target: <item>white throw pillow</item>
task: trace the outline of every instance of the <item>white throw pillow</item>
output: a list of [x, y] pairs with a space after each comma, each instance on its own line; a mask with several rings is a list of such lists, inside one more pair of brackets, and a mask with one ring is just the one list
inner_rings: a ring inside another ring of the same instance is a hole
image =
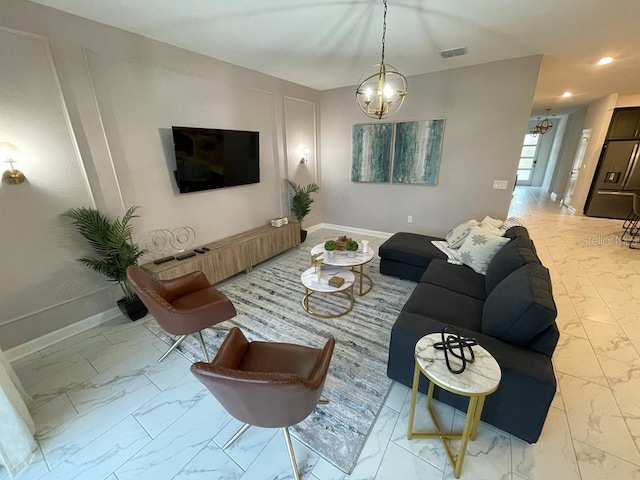
[[526, 227], [524, 220], [520, 217], [509, 217], [504, 221], [500, 227], [501, 230], [505, 231], [514, 226], [519, 226]]
[[450, 248], [454, 249], [460, 247], [467, 236], [471, 230], [475, 226], [479, 224], [474, 218], [457, 226], [448, 232], [445, 239], [448, 244]]
[[456, 255], [461, 262], [471, 268], [476, 272], [485, 275], [490, 262], [495, 255], [510, 239], [492, 234], [485, 229], [483, 229], [478, 226], [474, 226], [459, 249]]

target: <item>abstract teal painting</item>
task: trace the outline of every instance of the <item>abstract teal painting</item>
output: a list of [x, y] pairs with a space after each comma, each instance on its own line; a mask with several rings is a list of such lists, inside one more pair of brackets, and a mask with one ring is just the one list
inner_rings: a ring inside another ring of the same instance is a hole
[[444, 129], [444, 119], [408, 122], [400, 122], [395, 124], [395, 140], [393, 160], [393, 170], [392, 183], [400, 183], [437, 185]]
[[393, 123], [380, 123], [376, 124], [354, 125], [352, 132], [352, 169], [351, 178], [353, 182], [389, 182], [391, 169], [391, 155]]

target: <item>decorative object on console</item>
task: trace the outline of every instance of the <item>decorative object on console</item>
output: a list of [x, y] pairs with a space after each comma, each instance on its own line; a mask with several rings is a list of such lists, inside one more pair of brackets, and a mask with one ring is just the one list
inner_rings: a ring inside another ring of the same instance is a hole
[[132, 239], [133, 228], [131, 221], [138, 217], [135, 213], [139, 206], [132, 206], [125, 213], [121, 219], [110, 220], [103, 214], [96, 209], [83, 207], [68, 210], [61, 215], [65, 218], [69, 218], [76, 229], [87, 241], [95, 256], [80, 257], [77, 261], [105, 276], [111, 281], [119, 285], [125, 296], [117, 302], [118, 306], [123, 314], [133, 321], [139, 319], [147, 315], [147, 309], [129, 285], [126, 275], [127, 267], [136, 265], [140, 257], [148, 251], [140, 248]]
[[327, 253], [328, 257], [333, 257], [337, 248], [337, 244], [335, 240], [329, 240], [325, 242], [324, 247], [324, 248]]
[[[320, 187], [315, 183], [311, 183], [303, 187], [300, 185], [288, 179], [287, 182], [294, 192], [291, 203], [291, 210], [298, 222], [302, 223], [303, 219], [307, 216], [314, 200], [310, 195], [319, 191]], [[306, 241], [307, 232], [306, 230], [301, 230], [301, 242]]]
[[183, 253], [195, 243], [196, 237], [196, 233], [194, 229], [188, 226], [182, 226], [171, 230], [165, 229], [161, 229], [150, 231], [144, 236], [143, 241], [145, 249], [156, 256], [162, 257], [161, 260], [168, 258], [177, 253]]
[[288, 224], [288, 218], [286, 217], [280, 217], [282, 218], [277, 218], [271, 219], [270, 224], [271, 222], [271, 226], [276, 227], [281, 227]]
[[17, 185], [23, 183], [26, 179], [25, 175], [17, 169], [15, 169], [13, 164], [20, 160], [20, 151], [18, 147], [10, 143], [4, 142], [0, 142], [0, 162], [9, 163], [10, 169], [3, 172], [2, 179], [4, 183]]
[[[450, 325], [446, 325], [441, 332], [441, 342], [437, 342], [433, 344], [433, 348], [444, 351], [447, 368], [454, 374], [460, 374], [466, 369], [467, 363], [473, 363], [475, 359], [474, 353], [472, 347], [478, 345], [477, 339], [461, 336], [457, 329]], [[459, 368], [453, 368], [449, 359], [449, 355], [461, 360], [462, 364]], [[467, 358], [467, 351], [469, 354], [469, 358]]]
[[406, 77], [393, 66], [385, 62], [386, 19], [387, 15], [387, 0], [383, 0], [384, 10], [382, 39], [381, 62], [367, 69], [360, 77], [356, 91], [356, 101], [364, 113], [371, 118], [381, 119], [386, 116], [391, 116], [401, 108], [407, 93], [408, 83]]
[[349, 257], [354, 257], [356, 252], [357, 251], [359, 246], [357, 242], [351, 239], [349, 239], [346, 243], [345, 248]]

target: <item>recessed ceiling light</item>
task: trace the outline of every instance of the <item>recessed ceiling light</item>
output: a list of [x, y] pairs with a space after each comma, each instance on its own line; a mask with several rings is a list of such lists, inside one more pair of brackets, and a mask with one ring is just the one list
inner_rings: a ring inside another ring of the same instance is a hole
[[562, 95], [563, 98], [567, 98], [572, 96], [572, 93], [568, 91], [565, 91]]
[[606, 65], [611, 63], [615, 60], [612, 57], [608, 56], [600, 59], [597, 63], [599, 65]]

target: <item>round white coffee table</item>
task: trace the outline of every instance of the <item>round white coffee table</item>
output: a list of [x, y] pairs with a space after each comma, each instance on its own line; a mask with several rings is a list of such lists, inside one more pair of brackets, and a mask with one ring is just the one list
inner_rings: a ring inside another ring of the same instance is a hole
[[[319, 282], [311, 280], [315, 269], [312, 267], [304, 271], [301, 276], [301, 281], [305, 288], [305, 294], [302, 300], [302, 306], [307, 313], [320, 318], [336, 318], [345, 315], [351, 311], [354, 305], [353, 286], [355, 279], [353, 272], [344, 268], [323, 266], [321, 269], [321, 277]], [[309, 305], [309, 298], [315, 293], [328, 294], [341, 294], [345, 295], [349, 302], [345, 310], [335, 314], [321, 313], [311, 309]], [[334, 276], [339, 276], [345, 280], [341, 287], [336, 287], [329, 285], [328, 280]]]
[[[373, 282], [371, 278], [363, 272], [364, 265], [372, 260], [375, 255], [370, 246], [365, 254], [360, 248], [353, 257], [349, 257], [347, 251], [334, 251], [333, 256], [329, 256], [329, 252], [324, 249], [324, 242], [313, 247], [311, 251], [311, 255], [323, 253], [323, 264], [334, 266], [351, 268], [359, 277], [359, 297], [366, 294], [373, 288]], [[363, 286], [363, 278], [367, 279], [369, 284], [365, 291]]]
[[[459, 479], [468, 441], [475, 439], [484, 403], [486, 396], [494, 392], [498, 387], [501, 377], [501, 371], [499, 365], [489, 352], [479, 345], [472, 347], [475, 357], [474, 363], [467, 363], [465, 370], [459, 374], [452, 373], [446, 365], [444, 351], [433, 348], [434, 343], [441, 341], [442, 337], [439, 332], [422, 337], [415, 346], [415, 365], [409, 419], [407, 438], [440, 438], [453, 469], [455, 477]], [[450, 434], [443, 431], [440, 427], [431, 405], [433, 394], [434, 384], [451, 393], [469, 397], [469, 403], [463, 432]], [[427, 400], [427, 409], [432, 419], [436, 431], [427, 433], [413, 431], [415, 409], [419, 380], [421, 372], [429, 381]], [[452, 438], [461, 438], [461, 443], [457, 458], [453, 454], [447, 440]], [[462, 361], [449, 354], [451, 366], [455, 369], [461, 368]]]

